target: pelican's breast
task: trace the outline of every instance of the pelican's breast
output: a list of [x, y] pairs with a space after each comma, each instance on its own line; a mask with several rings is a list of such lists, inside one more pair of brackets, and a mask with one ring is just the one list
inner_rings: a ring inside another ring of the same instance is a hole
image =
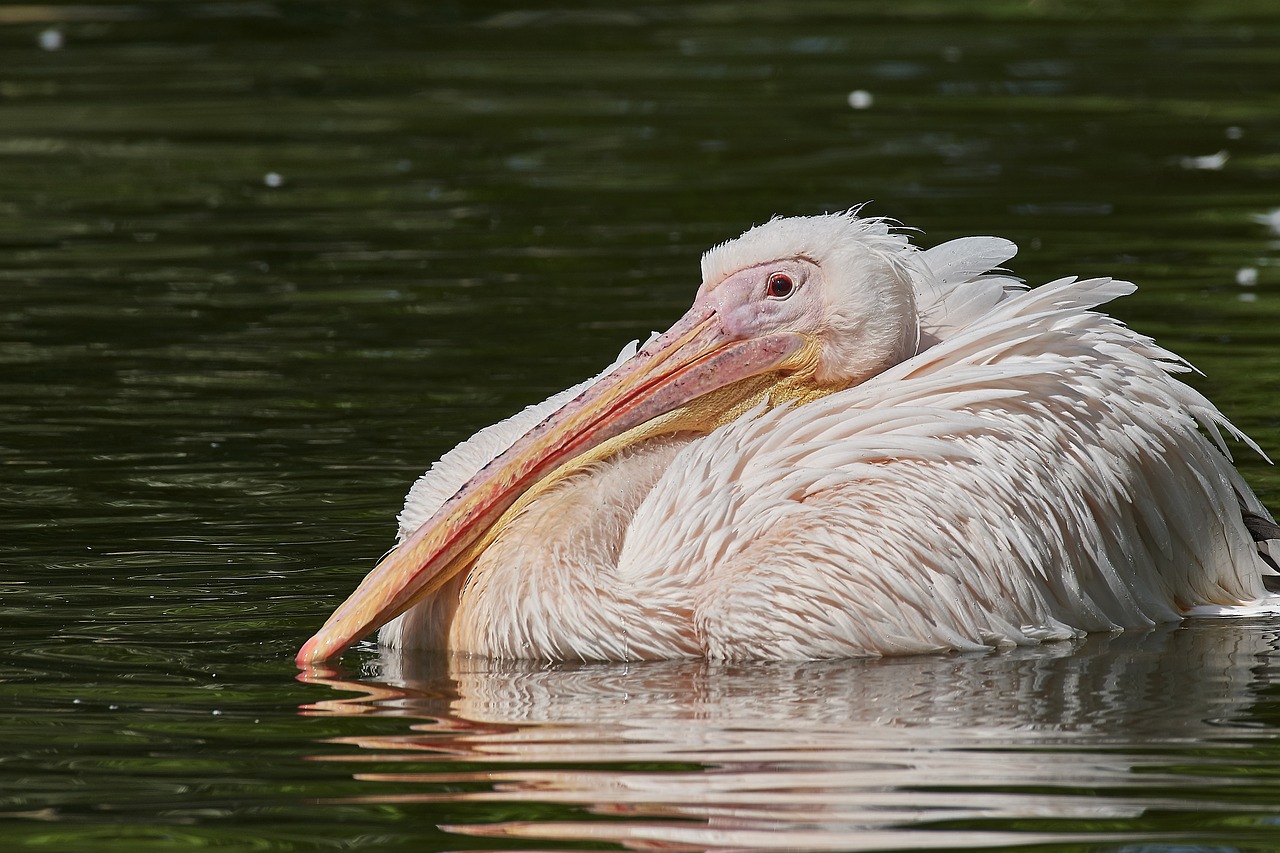
[[539, 657], [561, 659], [642, 659], [684, 657], [700, 653], [691, 625], [688, 589], [676, 584], [665, 588], [638, 587], [617, 576], [619, 556], [627, 542], [629, 528], [637, 511], [690, 438], [680, 436], [644, 441], [563, 480], [535, 499], [515, 516], [477, 561], [462, 587], [449, 632], [449, 646], [457, 651], [496, 657]]

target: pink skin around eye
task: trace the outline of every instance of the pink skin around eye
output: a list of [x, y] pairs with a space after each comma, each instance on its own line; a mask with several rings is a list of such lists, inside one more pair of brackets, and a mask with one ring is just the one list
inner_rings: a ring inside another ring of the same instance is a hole
[[821, 300], [796, 298], [802, 289], [810, 287], [818, 277], [816, 267], [803, 259], [785, 259], [740, 270], [717, 282], [702, 284], [695, 302], [715, 312], [718, 324], [729, 338], [739, 340], [783, 330], [812, 332], [821, 326]]

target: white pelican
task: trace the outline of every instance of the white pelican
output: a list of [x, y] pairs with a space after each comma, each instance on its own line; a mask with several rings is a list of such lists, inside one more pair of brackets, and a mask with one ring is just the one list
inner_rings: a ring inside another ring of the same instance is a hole
[[966, 237], [922, 252], [880, 219], [860, 218], [853, 212], [773, 220], [706, 252], [694, 306], [669, 330], [637, 350], [634, 343], [602, 374], [478, 433], [445, 456], [412, 487], [400, 518], [400, 541], [297, 655], [301, 666], [329, 659], [375, 628], [390, 648], [441, 648], [499, 658], [622, 660], [681, 658], [794, 659], [966, 650], [1039, 642], [1176, 620], [1198, 606], [1226, 608], [1264, 602], [1270, 560], [1261, 541], [1280, 536], [1268, 513], [1229, 462], [1222, 431], [1258, 450], [1206, 398], [1174, 377], [1190, 369], [1181, 359], [1094, 308], [1135, 290], [1127, 281], [1065, 278], [1031, 289], [992, 270], [1016, 254], [1014, 244], [995, 237]]

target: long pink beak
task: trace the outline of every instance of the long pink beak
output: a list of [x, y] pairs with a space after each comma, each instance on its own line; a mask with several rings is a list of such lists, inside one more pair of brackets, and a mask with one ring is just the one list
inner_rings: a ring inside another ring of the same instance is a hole
[[533, 485], [563, 464], [632, 429], [675, 410], [701, 396], [749, 377], [786, 369], [790, 359], [806, 345], [802, 335], [784, 332], [746, 340], [736, 339], [724, 330], [713, 307], [700, 301], [680, 321], [623, 364], [516, 441], [514, 445], [482, 469], [415, 532], [385, 557], [299, 652], [295, 661], [302, 667], [330, 659], [440, 587], [474, 558], [473, 550], [505, 512]]

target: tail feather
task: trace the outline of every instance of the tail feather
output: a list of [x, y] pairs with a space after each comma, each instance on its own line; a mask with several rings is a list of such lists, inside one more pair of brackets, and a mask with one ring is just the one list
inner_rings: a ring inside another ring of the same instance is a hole
[[1271, 553], [1271, 548], [1276, 545], [1280, 545], [1280, 525], [1267, 516], [1248, 510], [1241, 501], [1241, 512], [1244, 525], [1250, 534], [1257, 548], [1259, 555], [1275, 574], [1264, 575], [1263, 580], [1268, 591], [1280, 594], [1280, 565], [1277, 561], [1277, 557]]

